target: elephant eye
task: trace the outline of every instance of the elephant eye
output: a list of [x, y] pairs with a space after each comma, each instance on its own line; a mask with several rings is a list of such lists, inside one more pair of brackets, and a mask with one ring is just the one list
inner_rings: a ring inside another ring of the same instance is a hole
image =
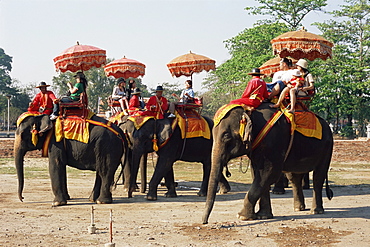
[[228, 142], [232, 140], [232, 136], [230, 132], [224, 131], [226, 132], [222, 133], [222, 138], [220, 139], [224, 142]]

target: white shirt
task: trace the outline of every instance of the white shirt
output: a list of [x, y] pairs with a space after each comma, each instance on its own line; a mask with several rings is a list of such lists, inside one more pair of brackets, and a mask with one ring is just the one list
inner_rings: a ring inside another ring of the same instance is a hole
[[285, 72], [282, 77], [281, 79], [285, 84], [289, 82], [293, 77], [293, 74], [296, 72], [292, 69], [290, 70], [285, 71]]
[[272, 83], [276, 83], [277, 81], [282, 80], [282, 76], [284, 75], [286, 71], [281, 70], [276, 72], [275, 72], [273, 76]]

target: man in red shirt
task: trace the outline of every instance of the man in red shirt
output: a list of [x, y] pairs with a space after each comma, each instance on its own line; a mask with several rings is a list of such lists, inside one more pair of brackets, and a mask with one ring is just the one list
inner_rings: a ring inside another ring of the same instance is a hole
[[163, 119], [164, 117], [164, 113], [167, 111], [168, 107], [168, 100], [164, 97], [162, 96], [163, 92], [163, 87], [161, 86], [157, 86], [156, 91], [156, 95], [150, 97], [145, 107], [149, 114], [147, 115], [151, 115], [153, 116], [157, 119]]
[[252, 79], [249, 81], [247, 86], [241, 98], [230, 102], [232, 104], [243, 104], [256, 108], [261, 104], [263, 100], [268, 98], [268, 93], [267, 89], [266, 84], [263, 79], [260, 78], [260, 76], [265, 74], [260, 73], [260, 69], [256, 68], [254, 69], [253, 69], [251, 73], [247, 74], [252, 75]]
[[44, 82], [40, 82], [40, 86], [35, 87], [40, 89], [40, 91], [29, 105], [28, 111], [31, 112], [38, 112], [49, 115], [52, 113], [53, 109], [53, 103], [55, 102], [56, 98], [56, 97], [52, 91], [48, 91], [47, 89], [48, 85]]

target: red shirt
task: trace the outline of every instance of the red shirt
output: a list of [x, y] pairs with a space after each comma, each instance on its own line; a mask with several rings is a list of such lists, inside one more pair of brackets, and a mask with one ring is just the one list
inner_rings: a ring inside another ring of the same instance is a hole
[[130, 115], [136, 113], [136, 111], [139, 111], [140, 107], [140, 105], [139, 98], [137, 94], [133, 94], [129, 102], [129, 109]]
[[[151, 96], [148, 101], [145, 108], [147, 108], [145, 109], [151, 113], [147, 115], [151, 115], [153, 116], [157, 119], [163, 119], [164, 117], [164, 113], [167, 111], [168, 107], [168, 102], [166, 98], [165, 97], [161, 97], [159, 98], [155, 95], [156, 96]], [[155, 106], [156, 107], [151, 107], [151, 106]]]
[[46, 91], [45, 93], [41, 92], [40, 92], [36, 95], [28, 109], [28, 111], [35, 111], [39, 112], [41, 106], [44, 110], [42, 113], [50, 115], [52, 113], [53, 107], [53, 102], [56, 98], [56, 97], [52, 91]]
[[256, 108], [261, 104], [264, 99], [268, 98], [268, 94], [266, 84], [261, 78], [257, 77], [253, 77], [249, 82], [241, 98], [236, 100], [231, 101], [230, 103], [237, 104], [243, 104]]

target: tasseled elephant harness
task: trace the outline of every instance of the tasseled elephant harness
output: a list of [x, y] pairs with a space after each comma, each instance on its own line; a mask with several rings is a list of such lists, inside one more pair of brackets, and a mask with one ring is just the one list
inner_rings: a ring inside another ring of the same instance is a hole
[[[295, 130], [308, 137], [314, 137], [321, 140], [322, 134], [322, 127], [318, 119], [315, 114], [307, 110], [300, 112], [296, 112], [295, 114], [289, 113], [285, 107], [283, 107], [275, 112], [267, 122], [258, 134], [251, 144], [252, 149], [250, 150], [252, 151], [258, 147], [258, 146], [269, 132], [278, 120], [284, 115], [291, 124], [291, 136], [289, 146], [285, 158], [286, 159], [289, 154], [293, 142], [294, 136], [294, 132]], [[251, 122], [246, 120], [248, 118], [247, 114], [250, 114], [253, 109], [245, 105], [233, 104], [228, 104], [221, 107], [216, 113], [214, 118], [215, 126], [217, 126], [220, 122], [230, 110], [236, 107], [242, 107], [246, 112], [242, 116], [240, 122], [240, 126], [239, 133], [241, 138], [245, 144], [249, 144], [251, 140], [251, 135], [246, 129], [250, 130], [251, 126]]]
[[[176, 112], [176, 117], [171, 123], [171, 130], [168, 136], [166, 136], [162, 139], [158, 140], [157, 134], [157, 126], [158, 125], [154, 124], [153, 137], [152, 141], [153, 143], [153, 150], [157, 151], [168, 143], [172, 136], [176, 127], [179, 126], [181, 133], [181, 138], [184, 140], [183, 147], [184, 150], [186, 140], [187, 138], [202, 137], [207, 139], [211, 139], [211, 132], [208, 124], [206, 120], [201, 116], [192, 110], [185, 116], [181, 115]], [[149, 119], [157, 120], [152, 116], [131, 116], [126, 119], [132, 122], [138, 131]], [[124, 132], [130, 148], [132, 148], [132, 144], [129, 137], [129, 133], [125, 130]]]
[[[64, 119], [58, 118], [54, 124], [54, 128], [48, 131], [43, 144], [42, 151], [42, 157], [48, 157], [48, 149], [52, 135], [55, 133], [56, 139], [57, 142], [64, 141], [64, 146], [66, 146], [65, 141], [67, 139], [71, 139], [86, 143], [88, 143], [89, 139], [89, 124], [97, 125], [106, 128], [115, 134], [123, 142], [123, 138], [118, 131], [115, 130], [112, 126], [112, 122], [105, 120], [101, 122], [100, 121], [92, 120], [91, 118], [95, 114], [89, 111], [88, 117], [83, 119], [79, 117], [68, 117]], [[37, 130], [37, 126], [34, 124], [31, 131], [33, 145], [36, 146], [38, 142], [38, 136], [48, 130]], [[18, 126], [26, 117], [31, 116], [31, 114], [23, 113], [19, 118], [17, 122]]]

